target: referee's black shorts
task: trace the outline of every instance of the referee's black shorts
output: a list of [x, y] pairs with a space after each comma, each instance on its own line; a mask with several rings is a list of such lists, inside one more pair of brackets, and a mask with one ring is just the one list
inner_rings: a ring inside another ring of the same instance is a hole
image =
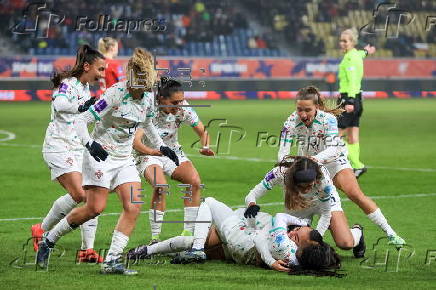
[[[344, 112], [338, 117], [338, 126], [341, 130], [342, 129], [353, 127], [359, 127], [360, 123], [360, 118], [363, 112], [363, 107], [361, 93], [360, 93], [355, 97], [354, 106], [354, 111], [350, 113]], [[339, 104], [344, 104], [341, 94], [341, 98], [337, 100]], [[342, 105], [343, 109], [345, 105]]]

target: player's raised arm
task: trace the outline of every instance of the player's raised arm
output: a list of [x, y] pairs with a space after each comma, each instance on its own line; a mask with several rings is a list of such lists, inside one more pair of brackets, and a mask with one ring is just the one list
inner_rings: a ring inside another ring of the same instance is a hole
[[296, 118], [294, 114], [292, 114], [285, 122], [282, 129], [280, 137], [278, 156], [278, 162], [280, 162], [285, 156], [290, 154], [290, 150], [293, 144], [295, 136], [294, 127], [295, 129], [295, 118]]
[[119, 103], [116, 99], [110, 97], [113, 93], [116, 88], [111, 88], [106, 90], [102, 97], [98, 102], [91, 106], [90, 106], [88, 110], [80, 115], [74, 122], [74, 127], [81, 142], [85, 146], [96, 161], [104, 160], [107, 158], [108, 154], [104, 148], [98, 143], [91, 139], [87, 126], [88, 124], [96, 121], [100, 121], [103, 116], [108, 113], [113, 106]]
[[193, 129], [196, 134], [200, 137], [200, 143], [202, 147], [203, 148], [199, 150], [200, 154], [208, 156], [214, 156], [215, 154], [216, 153], [209, 148], [210, 141], [210, 137], [202, 122], [198, 121], [194, 127], [193, 125]]

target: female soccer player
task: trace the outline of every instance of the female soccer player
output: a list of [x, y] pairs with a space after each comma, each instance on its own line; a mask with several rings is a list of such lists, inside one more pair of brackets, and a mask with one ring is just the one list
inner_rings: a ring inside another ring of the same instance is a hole
[[[54, 74], [52, 80], [54, 87], [51, 108], [51, 120], [47, 129], [43, 147], [43, 157], [51, 172], [51, 180], [57, 180], [68, 193], [60, 197], [53, 203], [52, 207], [42, 223], [33, 225], [31, 229], [35, 251], [38, 251], [38, 244], [44, 232], [50, 230], [79, 203], [86, 200], [86, 196], [82, 186], [82, 163], [84, 148], [80, 142], [74, 129], [73, 124], [81, 112], [86, 111], [95, 101], [90, 94], [89, 85], [94, 83], [104, 76], [105, 68], [104, 56], [87, 45], [82, 45], [77, 52], [76, 62], [72, 70]], [[81, 226], [82, 244], [79, 258], [79, 262], [102, 262], [102, 258], [93, 250], [96, 230], [98, 220], [97, 217], [88, 221]]]
[[[208, 147], [209, 141], [209, 136], [198, 116], [185, 99], [181, 84], [174, 80], [163, 77], [160, 82], [158, 90], [157, 99], [158, 107], [153, 122], [166, 146], [175, 151], [179, 159], [180, 165], [176, 166], [168, 157], [162, 155], [159, 151], [150, 149], [151, 141], [147, 139], [142, 129], [138, 129], [136, 133], [133, 145], [138, 154], [136, 161], [138, 171], [154, 188], [149, 215], [152, 237], [151, 243], [158, 242], [165, 210], [166, 206], [165, 199], [166, 195], [162, 187], [153, 185], [160, 184], [167, 184], [164, 174], [184, 184], [191, 185], [184, 199], [184, 221], [194, 221], [197, 215], [198, 209], [200, 202], [200, 195], [201, 183], [199, 174], [191, 161], [187, 158], [178, 142], [178, 130], [182, 123], [184, 123], [192, 127], [195, 133], [200, 137], [200, 141], [203, 147], [199, 152], [204, 155], [211, 156], [215, 153]], [[194, 226], [194, 223], [185, 223], [181, 236], [192, 235]]]
[[[128, 69], [133, 71], [128, 81], [120, 82], [107, 89], [101, 99], [75, 120], [75, 128], [81, 142], [89, 150], [84, 155], [84, 162], [83, 166], [84, 178], [83, 183], [87, 196], [87, 200], [84, 206], [76, 208], [56, 225], [40, 243], [37, 258], [37, 264], [41, 267], [46, 267], [50, 252], [59, 238], [76, 228], [88, 220], [97, 216], [104, 210], [109, 192], [113, 191], [117, 192], [123, 205], [123, 210], [114, 231], [111, 245], [101, 269], [103, 274], [115, 274], [134, 275], [138, 272], [127, 269], [120, 260], [120, 256], [129, 239], [130, 234], [133, 230], [140, 211], [140, 178], [135, 167], [132, 151], [132, 145], [135, 132], [139, 124], [143, 123], [147, 135], [152, 142], [154, 148], [159, 148], [162, 153], [178, 163], [177, 156], [170, 148], [163, 146], [163, 142], [151, 122], [154, 100], [151, 91], [154, 85], [156, 77], [152, 55], [143, 49], [137, 48], [128, 63]], [[98, 121], [95, 125], [91, 138], [87, 129], [87, 123]]]
[[327, 109], [321, 96], [317, 88], [309, 86], [299, 90], [296, 99], [296, 111], [292, 113], [285, 123], [281, 133], [280, 146], [278, 157], [280, 162], [289, 152], [291, 147], [294, 143], [298, 143], [298, 155], [305, 156], [309, 156], [326, 167], [333, 180], [334, 185], [341, 190], [355, 203], [363, 210], [370, 220], [381, 228], [386, 234], [390, 243], [398, 247], [404, 246], [405, 242], [402, 238], [398, 236], [388, 223], [381, 211], [373, 200], [368, 197], [361, 191], [347, 158], [347, 150], [339, 136], [336, 117], [334, 116], [341, 111]]
[[[141, 259], [153, 254], [186, 251], [178, 254], [171, 262], [176, 264], [199, 263], [206, 261], [205, 247], [212, 247], [210, 237], [216, 233], [209, 233], [211, 224], [215, 226], [219, 238], [218, 243], [222, 243], [226, 253], [226, 258], [241, 264], [250, 264], [259, 265], [258, 260], [259, 254], [262, 261], [268, 266], [278, 271], [289, 271], [289, 267], [299, 265], [307, 269], [319, 270], [321, 269], [340, 268], [340, 260], [333, 249], [322, 241], [322, 237], [317, 231], [307, 227], [306, 221], [297, 218], [283, 213], [278, 214], [273, 218], [267, 213], [259, 213], [255, 221], [255, 228], [250, 227], [248, 222], [240, 210], [234, 211], [223, 203], [208, 196], [200, 206], [194, 233], [194, 237], [178, 236], [150, 246], [140, 246], [128, 252], [128, 260]], [[287, 232], [287, 225], [298, 225], [293, 231]]]
[[109, 37], [104, 37], [99, 39], [98, 44], [98, 50], [104, 55], [106, 60], [107, 66], [105, 74], [105, 77], [100, 80], [100, 88], [101, 92], [103, 92], [114, 84], [120, 81], [125, 81], [125, 75], [124, 71], [123, 66], [119, 61], [115, 60], [118, 54], [118, 43], [116, 39]]
[[276, 185], [284, 187], [285, 197], [285, 208], [286, 212], [294, 216], [311, 221], [315, 214], [319, 214], [320, 218], [316, 229], [322, 236], [329, 227], [336, 244], [339, 248], [347, 250], [353, 248], [353, 253], [356, 258], [360, 258], [364, 256], [365, 250], [365, 246], [362, 227], [356, 224], [350, 231], [347, 220], [341, 206], [340, 198], [326, 169], [313, 160], [307, 157], [298, 156], [294, 157], [289, 156], [281, 161], [270, 171], [266, 174], [264, 179], [249, 192], [245, 199], [247, 206], [245, 216], [249, 218], [255, 217], [261, 208], [256, 204], [258, 199], [264, 195]]
[[364, 50], [357, 50], [355, 46], [358, 40], [358, 32], [354, 29], [347, 29], [341, 33], [340, 40], [340, 47], [344, 55], [339, 67], [338, 77], [339, 81], [339, 88], [340, 96], [338, 102], [345, 110], [338, 119], [339, 132], [340, 136], [346, 135], [347, 139], [348, 157], [356, 177], [358, 178], [368, 170], [360, 160], [359, 133], [359, 124], [363, 109], [361, 86], [363, 75], [363, 58], [370, 54], [375, 53], [375, 47], [367, 45]]

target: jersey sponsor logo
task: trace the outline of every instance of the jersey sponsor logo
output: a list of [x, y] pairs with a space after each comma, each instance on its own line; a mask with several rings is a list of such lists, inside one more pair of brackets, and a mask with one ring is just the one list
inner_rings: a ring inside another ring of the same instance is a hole
[[101, 170], [97, 170], [95, 173], [95, 177], [96, 175], [97, 179], [101, 179], [102, 175], [103, 177], [103, 172]]
[[104, 110], [107, 106], [107, 104], [106, 100], [102, 99], [100, 100], [94, 105], [95, 111], [99, 113]]
[[61, 83], [59, 89], [59, 93], [66, 93], [67, 89], [68, 89], [68, 85], [65, 83]]

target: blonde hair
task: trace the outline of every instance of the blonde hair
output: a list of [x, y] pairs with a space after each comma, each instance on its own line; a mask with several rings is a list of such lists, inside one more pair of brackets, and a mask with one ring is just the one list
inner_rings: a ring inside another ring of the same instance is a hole
[[118, 41], [115, 39], [111, 37], [102, 37], [104, 38], [100, 38], [98, 42], [98, 49], [101, 53], [106, 54], [110, 48], [115, 46], [118, 45]]
[[140, 48], [135, 48], [134, 52], [132, 56], [129, 60], [127, 66], [127, 79], [129, 83], [129, 86], [134, 85], [143, 85], [146, 91], [151, 91], [155, 84], [157, 79], [157, 72], [154, 68], [154, 58], [152, 54], [148, 51], [144, 49]]
[[353, 27], [354, 28], [344, 30], [341, 34], [345, 34], [349, 35], [352, 42], [356, 45], [358, 43], [358, 39], [359, 35], [357, 29]]

